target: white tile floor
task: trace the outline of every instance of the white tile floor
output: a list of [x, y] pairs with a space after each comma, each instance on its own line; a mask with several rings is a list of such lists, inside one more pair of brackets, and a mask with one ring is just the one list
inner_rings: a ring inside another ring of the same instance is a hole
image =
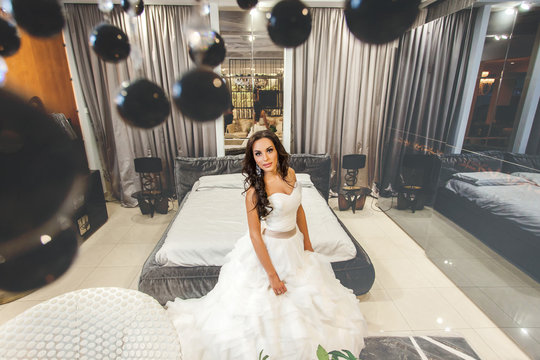
[[[372, 258], [376, 273], [376, 280], [372, 289], [369, 293], [360, 297], [360, 306], [368, 322], [369, 335], [389, 336], [412, 335], [436, 335], [449, 336], [456, 335], [465, 337], [482, 359], [489, 360], [530, 359], [498, 328], [426, 257], [423, 250], [389, 218], [384, 213], [373, 210], [367, 203], [365, 209], [354, 214], [350, 211], [338, 212], [335, 199], [331, 199], [331, 204], [339, 217]], [[16, 301], [0, 306], [0, 325], [27, 309], [43, 301], [69, 291], [91, 287], [112, 286], [136, 289], [142, 265], [175, 213], [164, 215], [157, 214], [152, 218], [141, 215], [138, 209], [123, 208], [115, 203], [108, 203], [109, 219], [106, 224], [82, 244], [78, 258], [66, 274], [57, 281]]]

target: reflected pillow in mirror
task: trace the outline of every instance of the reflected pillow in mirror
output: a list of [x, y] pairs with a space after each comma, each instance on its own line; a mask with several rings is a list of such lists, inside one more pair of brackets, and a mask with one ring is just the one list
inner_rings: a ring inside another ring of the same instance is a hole
[[505, 173], [497, 172], [485, 171], [487, 172], [465, 172], [453, 174], [453, 178], [479, 186], [502, 186], [509, 185], [530, 184], [530, 181], [524, 178], [510, 175]]
[[515, 172], [511, 174], [511, 175], [526, 179], [527, 180], [533, 183], [538, 186], [540, 186], [540, 173], [522, 172]]

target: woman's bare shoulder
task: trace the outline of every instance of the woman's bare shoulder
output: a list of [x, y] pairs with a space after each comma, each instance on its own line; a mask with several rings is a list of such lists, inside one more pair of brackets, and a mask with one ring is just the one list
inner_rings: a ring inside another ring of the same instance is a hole
[[289, 167], [288, 169], [288, 173], [286, 177], [287, 181], [290, 182], [295, 183], [296, 181], [296, 177], [295, 172], [293, 168]]

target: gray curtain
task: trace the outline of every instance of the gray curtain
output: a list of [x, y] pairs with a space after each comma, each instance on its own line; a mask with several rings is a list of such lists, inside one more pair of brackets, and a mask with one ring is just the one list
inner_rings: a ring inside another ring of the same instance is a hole
[[388, 111], [380, 136], [384, 141], [384, 145], [380, 149], [382, 164], [379, 175], [380, 189], [396, 188], [402, 160], [405, 153], [422, 154], [435, 154], [444, 152], [447, 139], [453, 136], [454, 130], [453, 126], [457, 123], [458, 109], [461, 103], [471, 43], [474, 11], [469, 9], [433, 21], [408, 32], [400, 40]]
[[341, 178], [341, 159], [343, 154], [362, 153], [367, 155], [366, 169], [359, 171], [359, 185], [371, 186], [379, 161], [376, 149], [380, 146], [378, 136], [385, 111], [391, 77], [391, 71], [397, 46], [397, 42], [376, 46], [360, 42], [348, 30], [342, 9], [326, 8], [310, 9], [312, 17], [312, 32], [306, 43], [293, 51], [292, 59], [294, 68], [292, 92], [292, 153], [329, 153], [332, 158], [333, 168], [339, 174], [334, 178], [333, 189], [336, 190]]
[[451, 14], [470, 7], [478, 0], [445, 0], [443, 1], [439, 1], [432, 5], [428, 7], [428, 13], [426, 17], [426, 22], [430, 22], [434, 20]]
[[164, 169], [162, 178], [164, 187], [174, 192], [174, 158], [179, 155], [184, 156], [216, 156], [215, 122], [197, 123], [183, 117], [181, 113], [172, 105], [171, 114], [165, 123], [151, 130], [143, 130], [130, 127], [123, 122], [116, 111], [114, 99], [122, 83], [142, 76], [160, 85], [171, 100], [172, 85], [192, 64], [189, 59], [186, 39], [183, 27], [191, 13], [191, 7], [146, 5], [143, 14], [137, 18], [137, 25], [134, 33], [131, 28], [128, 17], [117, 5], [110, 15], [110, 22], [125, 31], [132, 43], [139, 43], [143, 57], [143, 67], [142, 74], [137, 74], [131, 58], [117, 64], [103, 63], [89, 47], [89, 35], [93, 27], [103, 21], [103, 14], [99, 12], [97, 5], [65, 4], [66, 18], [84, 98], [99, 148], [106, 177], [110, 184], [113, 195], [121, 200], [124, 205], [134, 206], [137, 200], [131, 198], [131, 194], [140, 190], [139, 176], [135, 172], [133, 162], [134, 158], [152, 155], [162, 159]]

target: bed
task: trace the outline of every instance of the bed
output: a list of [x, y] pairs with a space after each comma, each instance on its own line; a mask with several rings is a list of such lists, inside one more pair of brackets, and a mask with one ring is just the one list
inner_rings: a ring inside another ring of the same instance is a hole
[[489, 152], [442, 156], [441, 176], [434, 208], [469, 232], [536, 280], [540, 281], [540, 203], [540, 156], [507, 153], [495, 151]]
[[[247, 231], [242, 191], [238, 186], [242, 164], [243, 155], [221, 157], [193, 158], [179, 157], [175, 159], [175, 177], [179, 208], [177, 214], [144, 264], [139, 281], [139, 290], [152, 296], [162, 304], [177, 297], [184, 298], [198, 298], [209, 292], [215, 285], [226, 254], [232, 247], [237, 239]], [[337, 278], [357, 295], [367, 293], [374, 283], [375, 274], [373, 265], [367, 254], [338, 219], [327, 204], [329, 193], [330, 169], [330, 156], [324, 155], [292, 154], [290, 164], [297, 173], [299, 182], [303, 189], [303, 202], [310, 229], [313, 223], [314, 231], [310, 233], [316, 250], [324, 251], [331, 262]], [[339, 246], [332, 242], [322, 244], [315, 238], [329, 238], [328, 231], [332, 231], [332, 238], [346, 238], [347, 242], [341, 242]], [[331, 223], [334, 228], [324, 226]], [[204, 222], [205, 218], [213, 221]]]

